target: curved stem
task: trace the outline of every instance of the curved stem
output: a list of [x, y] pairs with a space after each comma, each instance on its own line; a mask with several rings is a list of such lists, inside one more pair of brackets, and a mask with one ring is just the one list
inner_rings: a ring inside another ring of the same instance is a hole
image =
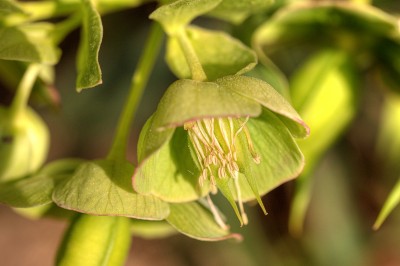
[[19, 116], [23, 113], [28, 103], [29, 97], [31, 93], [33, 86], [40, 71], [42, 65], [34, 63], [29, 65], [24, 74], [18, 86], [17, 91], [10, 108], [10, 116], [12, 120], [17, 121]]
[[191, 72], [193, 81], [194, 80], [201, 81], [203, 81], [207, 80], [207, 77], [203, 69], [199, 59], [190, 41], [187, 36], [185, 29], [181, 29], [176, 36], [179, 42], [181, 48], [184, 54]]
[[149, 36], [145, 44], [145, 49], [139, 61], [138, 65], [132, 78], [130, 93], [119, 121], [115, 137], [110, 151], [107, 157], [109, 159], [125, 159], [126, 153], [126, 146], [131, 124], [143, 94], [145, 88], [159, 52], [161, 46], [163, 35], [163, 31], [158, 23], [154, 23], [151, 27]]

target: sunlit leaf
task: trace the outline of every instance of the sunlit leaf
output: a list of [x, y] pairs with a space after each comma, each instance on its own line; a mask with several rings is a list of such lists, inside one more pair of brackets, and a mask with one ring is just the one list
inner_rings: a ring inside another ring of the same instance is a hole
[[87, 266], [112, 265], [123, 265], [129, 250], [131, 240], [130, 231], [130, 222], [128, 218], [122, 217], [107, 217], [84, 215], [80, 215], [71, 225], [66, 234], [63, 241], [57, 257], [57, 265], [62, 266], [84, 265]]
[[100, 47], [103, 35], [103, 29], [100, 15], [96, 10], [91, 0], [82, 0], [82, 10], [83, 22], [81, 32], [81, 38], [78, 51], [77, 62], [77, 67], [78, 75], [76, 83], [76, 87], [78, 92], [84, 89], [93, 87], [102, 83], [101, 71], [98, 59]]
[[172, 3], [164, 5], [155, 10], [150, 16], [150, 18], [155, 20], [162, 24], [163, 28], [168, 34], [172, 36], [177, 32], [181, 30], [195, 18], [211, 10], [217, 6], [222, 0], [179, 0]]
[[166, 217], [169, 212], [168, 204], [152, 196], [144, 196], [136, 194], [132, 188], [131, 179], [134, 169], [132, 165], [127, 162], [122, 162], [106, 160], [100, 160], [81, 164], [72, 176], [56, 186], [53, 195], [53, 201], [61, 207], [85, 213], [97, 215], [124, 216], [141, 219], [160, 220]]
[[[188, 27], [186, 30], [189, 39], [203, 68], [208, 80], [213, 80], [227, 75], [242, 74], [252, 69], [256, 65], [257, 59], [255, 53], [250, 49], [237, 40], [228, 35], [223, 32], [206, 30], [196, 27]], [[180, 47], [179, 41], [175, 38], [171, 37], [168, 42], [166, 58], [169, 65], [173, 72], [180, 78], [191, 78], [191, 72], [183, 52]]]
[[375, 230], [379, 229], [382, 224], [393, 210], [394, 208], [400, 204], [400, 179], [390, 193], [384, 204], [384, 205], [381, 210], [378, 217], [373, 226]]
[[242, 236], [234, 234], [230, 234], [229, 231], [224, 230], [215, 222], [213, 217], [211, 213], [207, 209], [196, 202], [190, 202], [192, 203], [174, 204], [170, 204], [171, 212], [167, 219], [168, 222], [180, 232], [190, 237], [195, 238], [200, 240], [211, 241], [215, 241], [227, 239], [232, 238], [240, 240]]

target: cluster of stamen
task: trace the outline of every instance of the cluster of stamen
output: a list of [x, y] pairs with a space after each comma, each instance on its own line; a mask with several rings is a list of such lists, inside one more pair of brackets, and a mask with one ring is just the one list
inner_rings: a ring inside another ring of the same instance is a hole
[[244, 133], [247, 140], [248, 147], [253, 159], [257, 164], [260, 163], [260, 156], [255, 152], [251, 138], [248, 130], [246, 124], [249, 118], [248, 117], [243, 121], [238, 118], [213, 118], [200, 120], [186, 123], [184, 127], [188, 132], [189, 137], [194, 149], [201, 171], [199, 179], [199, 183], [202, 187], [207, 179], [210, 181], [211, 193], [217, 193], [216, 178], [234, 178], [237, 196], [242, 218], [246, 225], [247, 219], [245, 215], [241, 198], [241, 193], [238, 180], [239, 174], [238, 158], [237, 153], [238, 152], [236, 142], [239, 134]]

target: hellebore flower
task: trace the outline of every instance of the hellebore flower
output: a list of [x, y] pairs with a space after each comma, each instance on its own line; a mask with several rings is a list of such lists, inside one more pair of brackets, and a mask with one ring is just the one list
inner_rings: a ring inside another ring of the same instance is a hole
[[138, 156], [139, 164], [135, 171], [133, 178], [134, 189], [140, 194], [150, 194], [172, 203], [194, 201], [204, 197], [217, 222], [222, 227], [226, 226], [209, 196], [220, 191], [232, 206], [241, 223], [246, 225], [247, 219], [242, 203], [256, 199], [265, 213], [266, 212], [260, 197], [279, 185], [297, 176], [303, 168], [304, 159], [293, 138], [298, 137], [302, 138], [308, 135], [308, 128], [288, 102], [268, 84], [260, 80], [250, 77], [234, 75], [221, 78], [211, 82], [204, 82], [185, 79], [177, 81], [170, 86], [161, 100], [156, 111], [147, 122], [141, 132], [138, 145]]

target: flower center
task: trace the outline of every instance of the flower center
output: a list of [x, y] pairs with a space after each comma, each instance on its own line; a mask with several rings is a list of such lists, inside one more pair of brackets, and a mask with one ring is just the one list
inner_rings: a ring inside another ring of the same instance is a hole
[[184, 129], [188, 131], [189, 138], [192, 144], [199, 164], [201, 168], [201, 172], [198, 183], [202, 186], [205, 180], [210, 179], [211, 191], [214, 195], [217, 191], [216, 182], [216, 178], [233, 178], [235, 182], [236, 192], [239, 205], [241, 211], [241, 215], [245, 224], [247, 223], [247, 219], [243, 209], [241, 197], [241, 192], [238, 180], [239, 174], [238, 157], [237, 155], [238, 151], [237, 138], [240, 133], [245, 134], [247, 141], [248, 147], [255, 163], [260, 163], [260, 156], [255, 152], [251, 138], [248, 130], [246, 124], [249, 118], [248, 117], [243, 121], [238, 118], [215, 118], [199, 120], [194, 122], [189, 122], [184, 124]]

